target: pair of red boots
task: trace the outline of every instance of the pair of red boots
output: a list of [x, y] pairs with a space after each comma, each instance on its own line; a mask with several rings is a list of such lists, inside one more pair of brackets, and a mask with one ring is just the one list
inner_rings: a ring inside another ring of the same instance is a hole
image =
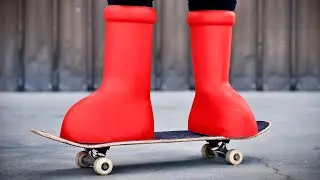
[[[144, 7], [106, 6], [104, 13], [107, 24], [106, 29], [105, 52], [103, 79], [101, 86], [95, 93], [79, 101], [69, 110], [64, 119], [61, 130], [60, 137], [76, 142], [89, 144], [139, 140], [152, 140], [154, 136], [154, 122], [152, 106], [150, 99], [150, 80], [151, 70], [153, 26], [156, 20], [156, 11], [152, 8]], [[229, 84], [229, 76], [232, 32], [232, 28], [235, 21], [235, 14], [230, 11], [218, 11], [205, 11], [189, 12], [188, 19], [191, 32], [192, 53], [196, 92], [188, 123], [188, 130], [195, 133], [214, 136], [223, 136], [233, 138], [247, 137], [257, 134], [257, 126], [253, 114], [245, 101]]]

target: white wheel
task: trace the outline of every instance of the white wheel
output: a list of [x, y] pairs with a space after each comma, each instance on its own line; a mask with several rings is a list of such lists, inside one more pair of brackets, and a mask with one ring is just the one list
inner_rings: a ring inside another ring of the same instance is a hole
[[89, 156], [88, 152], [82, 151], [80, 152], [76, 155], [75, 161], [77, 165], [81, 168], [86, 168], [90, 167], [90, 164], [89, 164], [83, 160]]
[[215, 158], [217, 155], [217, 153], [212, 150], [209, 144], [204, 144], [206, 145], [203, 145], [201, 149], [201, 153], [204, 158], [211, 159]]
[[233, 149], [231, 150], [229, 150], [226, 155], [226, 160], [229, 164], [233, 165], [237, 165], [241, 163], [243, 159], [243, 155], [240, 151]]
[[107, 175], [111, 173], [113, 168], [113, 166], [112, 161], [106, 158], [102, 157], [99, 158], [94, 161], [94, 163], [93, 167], [95, 172], [100, 175]]

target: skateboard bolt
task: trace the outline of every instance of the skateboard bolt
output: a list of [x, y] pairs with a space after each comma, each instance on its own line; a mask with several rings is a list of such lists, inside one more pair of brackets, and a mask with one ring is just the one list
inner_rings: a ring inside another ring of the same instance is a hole
[[209, 150], [209, 155], [214, 155], [214, 151], [213, 150]]
[[234, 156], [234, 160], [238, 161], [240, 159], [240, 155], [239, 154], [235, 154]]
[[104, 170], [108, 170], [109, 166], [107, 163], [104, 163], [102, 166], [103, 171]]

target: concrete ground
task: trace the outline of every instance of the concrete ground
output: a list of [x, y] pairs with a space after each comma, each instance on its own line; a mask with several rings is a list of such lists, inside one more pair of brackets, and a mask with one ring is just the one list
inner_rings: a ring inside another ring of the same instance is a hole
[[[0, 180], [12, 179], [16, 180], [29, 179], [35, 180], [40, 179], [55, 179], [59, 180], [84, 179], [135, 179], [140, 180], [161, 179], [241, 179], [245, 180], [250, 179], [269, 180], [280, 179], [291, 180], [295, 179], [320, 180], [320, 93], [265, 93], [247, 92], [242, 94], [252, 107], [258, 120], [270, 120], [274, 126], [264, 135], [252, 140], [232, 142], [228, 148], [237, 148], [245, 154], [244, 162], [238, 166], [229, 166], [222, 159], [207, 160], [203, 159], [200, 153], [200, 149], [204, 142], [198, 142], [113, 147], [107, 156], [114, 162], [114, 169], [111, 175], [103, 177], [96, 175], [92, 169], [78, 169], [74, 162], [74, 156], [80, 149], [72, 147], [45, 139], [30, 133], [29, 129], [33, 128], [47, 131], [58, 134], [63, 116], [69, 107], [75, 102], [86, 95], [86, 93], [30, 93], [26, 94], [6, 93], [0, 93]], [[190, 92], [159, 92], [151, 94], [154, 107], [156, 130], [166, 130], [185, 129], [188, 115], [194, 94]]]

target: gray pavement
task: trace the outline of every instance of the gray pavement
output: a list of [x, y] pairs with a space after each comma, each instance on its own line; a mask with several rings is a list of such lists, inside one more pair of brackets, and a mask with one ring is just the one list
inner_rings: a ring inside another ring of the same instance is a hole
[[[12, 93], [0, 93], [0, 180], [12, 179], [16, 180], [29, 179], [35, 180], [40, 179], [55, 179], [59, 180], [84, 179], [136, 179], [140, 180], [161, 179], [241, 179], [245, 180], [250, 179], [265, 180], [283, 179], [290, 180], [295, 179], [320, 180], [320, 93], [287, 93], [283, 92], [266, 93], [247, 92], [241, 93], [250, 104], [258, 120], [270, 120], [273, 124], [272, 129], [259, 138], [245, 141], [233, 141], [228, 148], [237, 148], [245, 154], [244, 162], [238, 166], [226, 165], [222, 159], [206, 160], [201, 157], [200, 149], [204, 142], [127, 146], [112, 148], [108, 156], [114, 163], [114, 169], [111, 175], [103, 177], [96, 175], [92, 169], [78, 169], [74, 162], [74, 156], [80, 149], [72, 147], [41, 138], [30, 133], [28, 129], [35, 128], [58, 134], [63, 116], [69, 107], [75, 102], [86, 95], [86, 93], [28, 93], [24, 94]], [[193, 92], [159, 92], [151, 94], [154, 108], [156, 130], [165, 130], [186, 129], [186, 122], [193, 97]]]

